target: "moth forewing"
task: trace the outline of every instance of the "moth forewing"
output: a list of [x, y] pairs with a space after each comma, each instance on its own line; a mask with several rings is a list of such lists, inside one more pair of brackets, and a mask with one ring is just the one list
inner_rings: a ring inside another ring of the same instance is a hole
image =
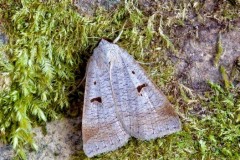
[[83, 115], [82, 125], [83, 143], [83, 148], [85, 153], [88, 157], [92, 157], [98, 154], [111, 151], [116, 149], [124, 145], [128, 140], [130, 136], [126, 132], [122, 127], [122, 124], [118, 121], [114, 107], [114, 103], [111, 91], [109, 77], [109, 72], [103, 64], [97, 66], [97, 58], [93, 55], [90, 59], [88, 63], [86, 77], [86, 82], [84, 102]]
[[126, 51], [114, 44], [110, 44], [109, 43], [108, 49], [112, 45], [112, 51], [114, 48], [116, 53], [120, 55], [118, 60], [111, 64], [110, 77], [117, 112], [121, 118], [121, 122], [123, 122], [123, 126], [130, 135], [140, 139], [147, 140], [159, 137], [173, 133], [181, 129], [181, 124], [179, 118], [171, 105], [164, 94], [154, 85], [143, 69]]

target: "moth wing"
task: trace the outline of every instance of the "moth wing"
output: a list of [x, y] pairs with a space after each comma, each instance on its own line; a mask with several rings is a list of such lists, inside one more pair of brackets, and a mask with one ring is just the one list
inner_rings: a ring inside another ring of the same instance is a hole
[[140, 139], [147, 140], [159, 137], [173, 133], [177, 131], [181, 130], [181, 124], [178, 116], [164, 94], [155, 86], [145, 73], [142, 67], [124, 50], [119, 47], [118, 54], [118, 59], [111, 64], [111, 80], [114, 98], [116, 106], [116, 110], [119, 117], [126, 131], [132, 136]]
[[87, 68], [86, 83], [84, 101], [83, 115], [82, 124], [83, 146], [83, 150], [88, 157], [92, 157], [98, 154], [111, 151], [116, 149], [124, 145], [128, 140], [130, 136], [126, 133], [118, 119], [115, 110], [109, 74], [109, 68], [105, 67], [104, 64], [100, 62], [94, 54], [90, 59]]

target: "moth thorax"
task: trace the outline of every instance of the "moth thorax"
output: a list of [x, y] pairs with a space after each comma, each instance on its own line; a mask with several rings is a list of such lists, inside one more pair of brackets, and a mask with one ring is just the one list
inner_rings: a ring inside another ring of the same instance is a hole
[[105, 57], [107, 62], [110, 63], [114, 62], [115, 61], [120, 57], [117, 56], [119, 56], [117, 52], [108, 51], [107, 53], [106, 51]]

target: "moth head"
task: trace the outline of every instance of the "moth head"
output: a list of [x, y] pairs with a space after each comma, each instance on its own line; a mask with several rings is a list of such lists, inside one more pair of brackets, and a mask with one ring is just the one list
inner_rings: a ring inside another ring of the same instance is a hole
[[99, 55], [106, 63], [110, 63], [114, 61], [118, 58], [118, 53], [120, 49], [119, 48], [116, 44], [110, 42], [104, 39], [102, 39], [99, 43], [98, 47], [99, 49], [98, 53]]

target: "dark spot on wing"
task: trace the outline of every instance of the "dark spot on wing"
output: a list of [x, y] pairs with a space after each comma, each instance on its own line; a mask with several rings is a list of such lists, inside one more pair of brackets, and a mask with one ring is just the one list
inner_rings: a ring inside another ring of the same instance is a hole
[[101, 97], [97, 97], [92, 99], [91, 98], [90, 102], [95, 102], [96, 101], [100, 103], [102, 103], [102, 101]]
[[96, 85], [96, 81], [94, 81], [94, 85]]
[[143, 84], [138, 86], [137, 89], [137, 90], [139, 94], [143, 88], [147, 86], [147, 84], [145, 83]]
[[132, 70], [132, 74], [135, 74], [134, 70], [133, 72]]

